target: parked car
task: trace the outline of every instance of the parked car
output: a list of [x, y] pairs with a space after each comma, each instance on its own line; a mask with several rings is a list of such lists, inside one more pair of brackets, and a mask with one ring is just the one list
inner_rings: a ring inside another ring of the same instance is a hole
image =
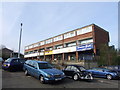
[[120, 65], [115, 65], [113, 66], [105, 66], [105, 68], [112, 70], [119, 72], [120, 72]]
[[87, 71], [83, 66], [75, 65], [67, 65], [63, 70], [63, 71], [67, 77], [70, 77], [74, 79], [72, 80], [76, 80], [74, 81], [81, 79], [89, 80], [93, 80], [92, 73]]
[[41, 83], [45, 83], [50, 82], [63, 80], [65, 77], [64, 71], [63, 73], [62, 70], [59, 70], [55, 68], [49, 63], [45, 61], [41, 61], [31, 60], [27, 60], [24, 65], [23, 68], [24, 72], [25, 70], [25, 75], [30, 75], [35, 77], [39, 79]]
[[6, 59], [2, 65], [2, 69], [12, 71], [23, 70], [23, 66], [26, 60], [24, 59], [19, 58], [15, 57], [11, 58], [8, 58], [7, 61]]
[[112, 79], [116, 79], [120, 77], [120, 74], [119, 74], [115, 71], [109, 69], [103, 68], [94, 68], [87, 70], [93, 73], [91, 74], [95, 77], [99, 77], [106, 78], [110, 80]]

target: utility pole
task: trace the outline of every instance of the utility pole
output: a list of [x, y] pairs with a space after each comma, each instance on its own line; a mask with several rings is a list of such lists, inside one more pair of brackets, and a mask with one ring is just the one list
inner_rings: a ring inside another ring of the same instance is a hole
[[18, 54], [18, 58], [20, 58], [20, 52], [21, 42], [22, 30], [22, 26], [23, 24], [21, 22], [21, 27], [19, 40], [19, 49]]

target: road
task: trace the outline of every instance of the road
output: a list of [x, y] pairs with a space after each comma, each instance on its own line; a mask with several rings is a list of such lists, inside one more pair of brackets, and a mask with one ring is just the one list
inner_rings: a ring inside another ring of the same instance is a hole
[[95, 80], [91, 82], [88, 82], [83, 80], [75, 81], [71, 79], [67, 78], [63, 81], [62, 82], [58, 82], [50, 84], [41, 84], [38, 79], [35, 78], [31, 76], [26, 76], [25, 77], [24, 72], [21, 71], [17, 72], [10, 72], [2, 70], [2, 88], [118, 88], [120, 81], [120, 80], [110, 80], [99, 78], [95, 78]]

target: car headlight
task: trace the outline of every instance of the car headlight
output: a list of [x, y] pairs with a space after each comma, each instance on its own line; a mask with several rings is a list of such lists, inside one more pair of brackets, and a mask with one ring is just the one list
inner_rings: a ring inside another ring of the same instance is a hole
[[117, 73], [114, 73], [114, 75], [117, 75]]
[[48, 78], [52, 77], [52, 75], [48, 75], [50, 74], [46, 75]]
[[7, 64], [7, 66], [10, 66], [10, 64]]

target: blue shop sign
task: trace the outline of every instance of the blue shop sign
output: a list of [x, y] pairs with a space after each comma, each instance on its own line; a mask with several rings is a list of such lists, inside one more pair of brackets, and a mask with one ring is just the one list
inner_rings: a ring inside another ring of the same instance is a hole
[[78, 51], [82, 51], [89, 50], [93, 49], [93, 43], [89, 44], [87, 44], [79, 46], [76, 47], [77, 52]]

